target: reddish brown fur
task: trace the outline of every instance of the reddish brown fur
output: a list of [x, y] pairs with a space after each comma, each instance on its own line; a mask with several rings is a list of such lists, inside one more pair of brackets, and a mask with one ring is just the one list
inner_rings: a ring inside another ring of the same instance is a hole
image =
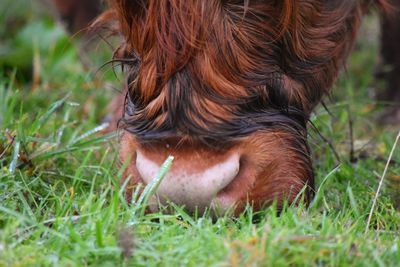
[[[361, 4], [357, 6], [351, 1], [340, 1], [340, 7], [324, 13], [320, 10], [323, 1], [275, 1], [282, 4], [273, 4], [274, 0], [244, 7], [227, 4], [225, 13], [220, 0], [211, 0], [206, 3], [201, 1], [147, 1], [149, 5], [146, 12], [140, 8], [139, 1], [114, 1], [116, 14], [120, 22], [122, 32], [126, 40], [124, 50], [127, 54], [134, 52], [141, 60], [141, 66], [135, 82], [141, 102], [147, 105], [141, 116], [153, 117], [161, 108], [168, 97], [163, 89], [173, 74], [187, 67], [192, 79], [210, 86], [219, 97], [236, 100], [255, 93], [261, 96], [266, 94], [264, 88], [255, 88], [256, 92], [244, 89], [257, 86], [257, 81], [251, 76], [265, 70], [282, 72], [288, 83], [299, 83], [303, 85], [298, 91], [287, 91], [289, 104], [304, 107], [307, 112], [311, 111], [331, 86], [350, 48], [361, 17]], [[198, 101], [196, 108], [206, 108], [203, 88], [199, 85], [193, 89], [198, 93], [192, 97]], [[281, 51], [288, 55], [274, 55], [272, 44], [279, 44]], [[215, 106], [221, 117], [228, 118], [231, 112]], [[261, 58], [268, 53], [272, 53], [274, 63], [270, 64]], [[247, 15], [250, 19], [241, 21]], [[163, 116], [159, 116], [157, 120], [162, 120]], [[266, 16], [279, 19], [264, 18]]]
[[[122, 136], [121, 161], [131, 160], [124, 178], [131, 176], [129, 189], [142, 181], [135, 165], [135, 153], [138, 148], [159, 160], [171, 153], [184, 157], [188, 150], [204, 154], [202, 166], [212, 165], [212, 158], [226, 155], [233, 150], [241, 155], [239, 176], [218, 195], [224, 197], [236, 196], [242, 200], [237, 203], [239, 212], [247, 200], [257, 208], [277, 198], [279, 204], [285, 199], [292, 201], [306, 184], [305, 201], [310, 201], [313, 191], [313, 173], [306, 137], [306, 122], [313, 109], [329, 91], [344, 64], [353, 44], [363, 13], [372, 1], [319, 0], [246, 1], [232, 0], [113, 0], [109, 10], [98, 21], [117, 21], [116, 31], [122, 34], [124, 40], [114, 56], [127, 67], [127, 96], [122, 124], [126, 131]], [[385, 6], [386, 2], [380, 0], [375, 3]], [[172, 140], [172, 146], [164, 146]]]

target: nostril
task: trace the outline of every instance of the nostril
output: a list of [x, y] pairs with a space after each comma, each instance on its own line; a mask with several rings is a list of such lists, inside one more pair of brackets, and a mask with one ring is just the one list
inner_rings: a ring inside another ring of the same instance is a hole
[[[216, 197], [218, 193], [230, 184], [238, 174], [240, 169], [240, 157], [239, 153], [233, 153], [217, 160], [211, 160], [204, 155], [199, 154], [195, 159], [189, 156], [185, 157], [175, 157], [175, 160], [169, 173], [165, 176], [158, 189], [157, 194], [162, 200], [169, 200], [180, 205], [185, 205], [188, 209], [193, 210], [196, 208], [203, 209], [211, 204], [212, 200]], [[145, 183], [150, 183], [157, 173], [162, 164], [151, 159], [151, 155], [145, 154], [138, 150], [137, 152], [136, 167], [140, 175]]]

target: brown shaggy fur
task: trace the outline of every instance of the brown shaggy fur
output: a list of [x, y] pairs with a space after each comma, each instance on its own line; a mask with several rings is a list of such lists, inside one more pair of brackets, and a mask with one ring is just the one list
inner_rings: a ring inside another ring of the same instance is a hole
[[232, 150], [239, 151], [241, 156], [240, 171], [238, 178], [218, 195], [222, 197], [236, 195], [242, 200], [237, 203], [240, 208], [248, 201], [258, 208], [274, 199], [281, 203], [285, 199], [292, 201], [306, 184], [305, 200], [309, 201], [313, 194], [313, 173], [307, 141], [307, 123], [310, 113], [329, 91], [352, 48], [363, 14], [371, 5], [388, 6], [385, 1], [347, 0], [203, 0], [111, 0], [109, 10], [102, 15], [98, 21], [114, 22], [115, 30], [124, 38], [115, 54], [115, 59], [123, 63], [126, 71], [126, 95], [124, 115], [121, 120], [125, 132], [122, 138], [121, 160], [132, 159], [125, 176], [131, 175], [130, 188], [142, 181], [135, 167], [135, 150], [139, 149], [165, 156], [171, 153], [180, 155], [190, 151], [204, 151], [204, 161], [208, 160], [210, 153], [222, 154]]

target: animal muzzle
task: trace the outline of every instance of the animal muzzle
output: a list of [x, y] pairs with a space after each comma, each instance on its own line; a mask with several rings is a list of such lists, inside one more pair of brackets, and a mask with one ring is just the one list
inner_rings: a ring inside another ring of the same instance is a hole
[[[193, 152], [193, 154], [184, 156], [174, 155], [175, 159], [171, 168], [162, 181], [156, 192], [156, 196], [152, 198], [149, 204], [151, 210], [155, 212], [158, 208], [158, 203], [165, 204], [172, 202], [179, 206], [184, 206], [185, 210], [191, 213], [195, 212], [196, 210], [200, 213], [204, 212], [206, 208], [210, 208], [220, 214], [224, 212], [235, 204], [233, 199], [219, 198], [217, 194], [232, 183], [238, 175], [240, 168], [240, 156], [237, 152], [226, 155], [222, 158], [218, 156], [206, 155], [199, 153]], [[162, 163], [158, 157], [151, 153], [144, 153], [138, 149], [136, 152], [136, 166], [138, 173], [146, 184], [151, 183], [160, 169]]]

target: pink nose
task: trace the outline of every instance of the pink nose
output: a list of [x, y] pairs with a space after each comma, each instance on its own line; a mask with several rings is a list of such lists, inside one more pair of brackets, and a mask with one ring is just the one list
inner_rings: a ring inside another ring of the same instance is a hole
[[[169, 173], [165, 176], [158, 189], [156, 194], [161, 204], [165, 204], [170, 201], [178, 205], [184, 205], [186, 210], [193, 213], [197, 208], [198, 212], [203, 212], [208, 207], [216, 209], [223, 212], [235, 203], [232, 201], [219, 201], [217, 194], [231, 183], [239, 173], [240, 163], [240, 155], [237, 153], [233, 153], [226, 158], [210, 166], [207, 166], [200, 169], [194, 168], [197, 160], [202, 160], [200, 155], [192, 157], [190, 162], [185, 158], [176, 157]], [[162, 165], [152, 160], [139, 150], [137, 152], [136, 167], [143, 181], [148, 184], [153, 180]], [[150, 209], [154, 211], [158, 209], [155, 205], [150, 205]]]

